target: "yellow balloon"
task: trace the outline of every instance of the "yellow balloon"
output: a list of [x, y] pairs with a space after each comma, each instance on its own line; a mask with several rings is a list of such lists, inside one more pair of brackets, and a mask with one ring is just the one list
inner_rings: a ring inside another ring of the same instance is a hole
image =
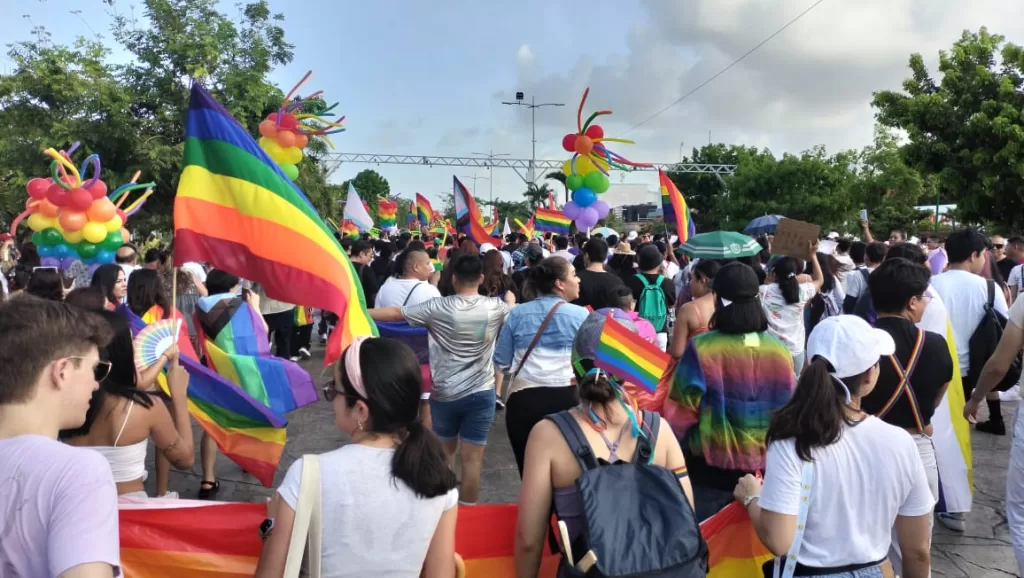
[[572, 174], [572, 163], [571, 159], [566, 161], [563, 163], [562, 170], [563, 174], [567, 176], [571, 174]]
[[123, 225], [123, 222], [120, 216], [116, 215], [108, 221], [103, 224], [107, 232], [111, 232], [120, 231]]
[[83, 239], [83, 235], [81, 230], [77, 231], [64, 231], [63, 236], [66, 243], [73, 244], [81, 243]]
[[590, 158], [585, 156], [578, 156], [575, 161], [575, 174], [583, 176], [597, 170]]
[[106, 239], [107, 231], [104, 224], [90, 221], [81, 230], [83, 238], [90, 243], [99, 243]]
[[31, 230], [38, 232], [48, 228], [55, 227], [56, 223], [56, 219], [46, 217], [39, 213], [32, 213], [27, 220], [27, 224]]
[[303, 153], [301, 149], [297, 147], [289, 147], [282, 150], [282, 162], [278, 164], [298, 164], [303, 159]]
[[610, 165], [604, 157], [598, 157], [595, 162], [592, 156], [591, 159], [597, 166], [606, 171], [608, 170]]
[[282, 154], [283, 149], [280, 146], [275, 140], [265, 137], [261, 137], [259, 143], [261, 147], [271, 158], [275, 159]]

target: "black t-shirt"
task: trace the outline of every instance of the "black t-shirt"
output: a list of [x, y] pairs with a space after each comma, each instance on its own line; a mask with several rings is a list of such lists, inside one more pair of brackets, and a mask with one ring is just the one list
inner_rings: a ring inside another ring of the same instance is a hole
[[[648, 274], [638, 273], [624, 278], [625, 284], [632, 292], [635, 303], [636, 312], [640, 310], [640, 301], [641, 295], [645, 286], [643, 282], [637, 275], [643, 275], [651, 285], [657, 282], [658, 274]], [[673, 309], [676, 299], [674, 282], [669, 277], [662, 275], [661, 287], [666, 303], [667, 309]], [[667, 331], [667, 326], [661, 332]]]
[[379, 283], [376, 275], [371, 266], [363, 264], [355, 264], [360, 279], [367, 305], [371, 308], [376, 300], [376, 295], [379, 289]]
[[1005, 257], [1003, 259], [999, 260], [996, 264], [1002, 276], [1004, 282], [1008, 281], [1011, 272], [1014, 267], [1020, 264], [1009, 258]]
[[[922, 426], [927, 426], [939, 401], [939, 391], [953, 376], [953, 362], [945, 338], [937, 333], [925, 332], [920, 358], [909, 379], [921, 414]], [[876, 328], [884, 330], [892, 336], [896, 346], [895, 356], [905, 370], [910, 370], [907, 366], [912, 351], [917, 339], [918, 328], [906, 319], [894, 317], [880, 317], [875, 324]], [[886, 356], [880, 359], [880, 375], [874, 390], [861, 400], [862, 410], [873, 415], [877, 414], [889, 400], [900, 381], [896, 369]], [[906, 391], [895, 403], [892, 408], [882, 419], [889, 424], [908, 429], [916, 429], [916, 425]]]
[[576, 271], [579, 278], [579, 298], [571, 303], [584, 307], [590, 306], [594, 311], [608, 307], [618, 307], [617, 298], [611, 293], [615, 288], [624, 286], [622, 279], [613, 273], [592, 271], [585, 269]]

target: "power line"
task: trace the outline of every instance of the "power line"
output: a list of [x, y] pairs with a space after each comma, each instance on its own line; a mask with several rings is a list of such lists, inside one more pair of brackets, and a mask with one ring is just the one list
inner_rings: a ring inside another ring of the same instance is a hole
[[678, 104], [704, 87], [729, 70], [737, 64], [766, 44], [826, 0], [817, 0], [816, 2], [799, 14], [776, 31], [742, 55], [727, 66], [688, 92], [672, 103], [627, 130], [626, 133], [630, 132], [652, 120]]

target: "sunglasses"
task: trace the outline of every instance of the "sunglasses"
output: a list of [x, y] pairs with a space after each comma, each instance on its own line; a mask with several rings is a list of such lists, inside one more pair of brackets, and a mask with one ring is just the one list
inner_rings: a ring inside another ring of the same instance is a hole
[[329, 402], [333, 402], [336, 399], [338, 395], [342, 395], [345, 393], [343, 391], [339, 391], [335, 386], [336, 382], [332, 379], [331, 381], [326, 384], [321, 388], [323, 392], [325, 400]]
[[[112, 364], [110, 361], [101, 360], [97, 360], [96, 364], [93, 367], [93, 376], [96, 382], [102, 382], [109, 374], [111, 370]], [[87, 358], [80, 356], [71, 356], [66, 359], [77, 359], [82, 360]]]
[[1003, 244], [993, 244], [993, 247], [996, 249], [1003, 249], [1005, 245]]

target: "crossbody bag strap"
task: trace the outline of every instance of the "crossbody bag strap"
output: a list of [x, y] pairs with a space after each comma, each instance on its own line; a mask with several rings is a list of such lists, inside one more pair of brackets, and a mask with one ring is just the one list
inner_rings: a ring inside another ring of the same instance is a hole
[[403, 307], [407, 305], [410, 299], [418, 287], [422, 285], [422, 284], [426, 282], [420, 282], [415, 284], [407, 295], [402, 305]]
[[308, 561], [308, 577], [313, 578], [321, 578], [322, 533], [321, 512], [321, 488], [319, 456], [309, 454], [303, 456], [303, 464], [297, 503], [283, 578], [297, 578], [301, 572], [305, 553]]
[[785, 565], [783, 569], [782, 558], [775, 558], [773, 578], [793, 578], [798, 561], [798, 555], [802, 544], [809, 508], [809, 500], [814, 479], [814, 472], [813, 463], [809, 461], [804, 461], [801, 480], [800, 499], [797, 523], [793, 541], [785, 557]]
[[911, 385], [910, 379], [920, 359], [925, 337], [924, 331], [918, 329], [915, 343], [905, 368], [893, 354], [888, 357], [899, 378], [898, 384], [890, 397], [880, 410], [874, 415], [882, 420], [892, 409], [897, 401], [906, 393], [912, 414], [919, 432], [924, 432], [923, 421], [916, 397]]
[[542, 322], [520, 361], [519, 365], [512, 375], [511, 380], [515, 379], [523, 368], [526, 361], [538, 343], [544, 331], [552, 319], [555, 312], [566, 301], [560, 301], [551, 308]]

